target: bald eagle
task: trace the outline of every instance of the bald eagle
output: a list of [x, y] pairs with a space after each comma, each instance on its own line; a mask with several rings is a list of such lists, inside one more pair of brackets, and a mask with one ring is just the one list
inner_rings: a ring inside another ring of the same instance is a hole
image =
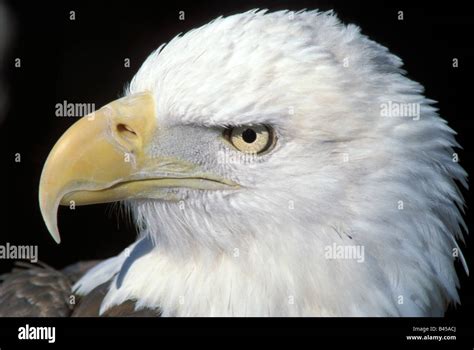
[[[254, 10], [216, 19], [161, 46], [147, 58], [127, 88], [125, 96], [78, 120], [57, 142], [44, 165], [39, 188], [39, 202], [44, 221], [53, 238], [60, 243], [56, 212], [59, 205], [82, 205], [120, 201], [131, 211], [139, 233], [136, 242], [116, 256], [96, 264], [76, 265], [60, 272], [48, 267], [19, 270], [7, 276], [0, 293], [1, 305], [10, 305], [9, 314], [77, 316], [103, 315], [227, 316], [442, 316], [448, 305], [458, 303], [458, 278], [453, 264], [459, 250], [457, 239], [462, 239], [465, 225], [461, 213], [464, 203], [458, 185], [467, 186], [467, 174], [453, 158], [455, 143], [454, 132], [439, 115], [433, 101], [423, 96], [423, 87], [405, 76], [401, 59], [361, 33], [357, 26], [342, 24], [333, 12]], [[31, 291], [23, 307], [14, 309], [15, 301], [27, 294], [22, 289]], [[65, 301], [72, 292], [81, 299], [74, 307]]]

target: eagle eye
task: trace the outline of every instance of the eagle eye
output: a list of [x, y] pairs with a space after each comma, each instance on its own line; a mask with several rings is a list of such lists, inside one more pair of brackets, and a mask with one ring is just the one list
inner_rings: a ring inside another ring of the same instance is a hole
[[273, 146], [275, 139], [273, 130], [268, 125], [254, 125], [248, 126], [239, 126], [226, 128], [224, 131], [224, 138], [228, 141], [238, 150], [245, 153], [255, 153], [257, 154], [262, 153], [268, 150]]

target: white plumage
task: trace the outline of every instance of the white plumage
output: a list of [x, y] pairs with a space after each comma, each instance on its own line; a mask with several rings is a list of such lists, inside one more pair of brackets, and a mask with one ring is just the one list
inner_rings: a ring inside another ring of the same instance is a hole
[[[423, 87], [404, 76], [400, 59], [362, 34], [356, 25], [343, 25], [332, 12], [305, 11], [296, 13], [285, 11], [270, 13], [255, 10], [213, 21], [176, 38], [150, 55], [131, 82], [128, 93], [153, 91], [161, 126], [170, 130], [174, 138], [149, 148], [159, 147], [227, 176], [242, 186], [236, 192], [176, 190], [182, 201], [130, 200], [125, 204], [131, 209], [140, 231], [139, 243], [94, 268], [75, 285], [77, 292], [84, 295], [106, 280], [115, 279], [101, 307], [103, 311], [128, 299], [137, 300], [137, 307], [159, 308], [164, 316], [419, 316], [443, 315], [448, 302], [458, 302], [458, 280], [453, 264], [464, 223], [459, 209], [464, 203], [455, 181], [466, 187], [466, 173], [453, 159], [454, 133], [438, 115], [432, 101], [423, 96]], [[225, 147], [220, 140], [207, 138], [203, 128], [249, 124], [271, 124], [278, 136], [275, 149], [253, 162], [246, 164], [218, 162], [215, 155]], [[381, 108], [388, 103], [411, 104], [420, 108], [419, 118], [381, 116]], [[328, 259], [326, 252], [333, 245], [363, 247], [364, 259]]]

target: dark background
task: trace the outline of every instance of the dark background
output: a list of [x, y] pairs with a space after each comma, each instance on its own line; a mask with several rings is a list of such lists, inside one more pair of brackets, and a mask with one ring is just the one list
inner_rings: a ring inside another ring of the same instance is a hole
[[[59, 227], [63, 241], [59, 247], [49, 235], [40, 215], [37, 192], [41, 169], [50, 150], [58, 138], [78, 118], [59, 118], [55, 116], [55, 104], [64, 101], [82, 103], [95, 103], [97, 108], [117, 98], [148, 55], [161, 44], [170, 40], [177, 34], [201, 25], [220, 15], [228, 15], [256, 8], [300, 10], [304, 8], [325, 10], [334, 9], [343, 21], [361, 26], [363, 32], [402, 58], [409, 76], [425, 86], [427, 97], [438, 101], [440, 113], [458, 133], [457, 141], [465, 148], [458, 151], [461, 163], [468, 173], [472, 172], [474, 156], [470, 140], [473, 130], [471, 119], [472, 89], [471, 84], [474, 53], [471, 29], [474, 17], [465, 5], [454, 1], [437, 5], [411, 2], [389, 1], [366, 2], [346, 1], [225, 1], [189, 2], [179, 0], [167, 3], [160, 1], [98, 2], [76, 1], [34, 3], [26, 0], [7, 3], [13, 16], [15, 32], [4, 67], [10, 96], [6, 119], [0, 127], [2, 170], [7, 168], [5, 180], [1, 182], [4, 206], [0, 228], [0, 243], [39, 245], [39, 260], [58, 268], [79, 260], [104, 258], [116, 255], [135, 239], [135, 229], [109, 205], [98, 205], [59, 210]], [[472, 280], [459, 268], [462, 286], [460, 293], [462, 305], [447, 314], [451, 317], [468, 317], [474, 309], [474, 295]], [[473, 271], [473, 240], [469, 236], [464, 251], [469, 265]], [[2, 260], [0, 264], [0, 273], [8, 271], [14, 262]], [[474, 205], [471, 195], [464, 191], [468, 208]], [[14, 68], [14, 60], [21, 57], [22, 68]], [[70, 10], [76, 11], [76, 21], [69, 21]], [[398, 10], [404, 10], [404, 21], [397, 20]], [[453, 57], [459, 58], [459, 68], [452, 68]], [[21, 163], [14, 163], [15, 153], [21, 153]], [[131, 68], [124, 67], [124, 58], [130, 58]], [[179, 11], [185, 11], [185, 21], [179, 21]], [[473, 223], [468, 209], [466, 219], [469, 226]]]

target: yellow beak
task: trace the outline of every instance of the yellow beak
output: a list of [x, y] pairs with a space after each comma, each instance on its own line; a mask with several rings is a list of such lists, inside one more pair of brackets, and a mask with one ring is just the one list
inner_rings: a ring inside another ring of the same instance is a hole
[[[82, 118], [70, 127], [58, 141], [48, 156], [41, 176], [39, 190], [39, 200], [41, 212], [49, 231], [58, 244], [60, 240], [57, 224], [57, 210], [59, 205], [80, 205], [110, 202], [131, 198], [159, 198], [170, 199], [170, 192], [165, 190], [174, 187], [184, 187], [200, 189], [223, 189], [237, 184], [219, 178], [197, 172], [193, 164], [178, 159], [163, 157], [150, 157], [147, 153], [147, 147], [157, 132], [155, 109], [153, 96], [147, 92], [121, 98]], [[175, 174], [182, 174], [172, 177], [162, 175], [171, 171]]]

